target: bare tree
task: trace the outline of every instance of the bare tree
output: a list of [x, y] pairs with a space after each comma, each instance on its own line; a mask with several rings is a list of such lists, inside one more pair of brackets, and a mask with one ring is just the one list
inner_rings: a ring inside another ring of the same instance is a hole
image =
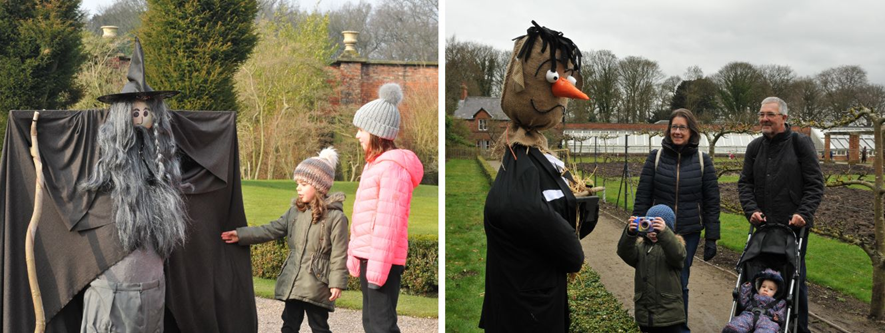
[[698, 66], [696, 65], [692, 65], [687, 68], [685, 73], [684, 74], [685, 80], [695, 80], [704, 78], [703, 70]]
[[763, 65], [758, 68], [763, 80], [768, 90], [765, 95], [773, 96], [777, 96], [787, 101], [788, 103], [792, 101], [791, 91], [792, 84], [796, 77], [796, 75], [790, 66], [783, 65]]
[[368, 24], [368, 28], [378, 44], [377, 49], [368, 56], [372, 58], [390, 60], [419, 61], [436, 61], [438, 56], [438, 2], [434, 0], [385, 0], [375, 10]]
[[656, 90], [657, 94], [654, 108], [654, 112], [650, 120], [652, 122], [669, 118], [669, 116], [672, 111], [670, 107], [672, 103], [678, 86], [683, 80], [678, 76], [670, 76], [659, 84], [657, 86]]
[[400, 108], [402, 117], [401, 131], [397, 139], [398, 145], [414, 151], [424, 166], [426, 183], [437, 184], [439, 175], [438, 164], [438, 93], [436, 85], [427, 85], [404, 92], [405, 98]]
[[493, 47], [472, 42], [458, 42], [454, 36], [447, 40], [445, 53], [446, 69], [446, 113], [454, 112], [462, 91], [462, 84], [466, 85], [469, 95], [476, 96], [495, 96], [500, 95], [500, 88], [503, 82], [509, 53], [495, 49]]
[[792, 100], [788, 101], [788, 105], [790, 105], [790, 116], [791, 120], [809, 123], [813, 123], [822, 122], [826, 116], [822, 113], [822, 92], [816, 80], [809, 77], [801, 77], [794, 81], [791, 88], [792, 92], [788, 95], [792, 96]]
[[118, 27], [118, 35], [124, 35], [141, 26], [141, 14], [147, 11], [147, 0], [117, 0], [107, 7], [100, 7], [97, 14], [93, 15], [89, 20], [87, 24], [87, 29], [92, 32], [98, 35], [102, 34], [101, 26], [110, 25]]
[[[235, 79], [239, 102], [243, 106], [238, 115], [238, 127], [240, 146], [241, 173], [245, 179], [274, 179], [287, 178], [298, 162], [317, 153], [320, 149], [332, 143], [333, 138], [328, 100], [332, 92], [325, 69], [326, 62], [333, 49], [328, 40], [327, 19], [319, 14], [305, 14], [296, 20], [279, 12], [274, 21], [262, 21], [256, 26], [261, 38], [251, 56], [236, 74]], [[343, 162], [349, 157], [340, 152], [339, 156]]]
[[596, 120], [600, 122], [609, 122], [613, 120], [617, 106], [620, 103], [621, 95], [618, 84], [620, 77], [618, 58], [609, 50], [590, 51], [584, 58], [584, 63], [582, 67], [584, 79], [584, 91], [587, 91], [592, 100], [595, 105], [596, 115]]
[[368, 24], [372, 11], [372, 5], [365, 2], [355, 3], [349, 2], [343, 5], [339, 8], [329, 12], [329, 38], [334, 42], [338, 44], [339, 48], [333, 56], [333, 58], [337, 58], [343, 50], [342, 46], [343, 44], [343, 31], [356, 31], [360, 33], [355, 46], [361, 56], [368, 57], [373, 54], [378, 47], [378, 43], [374, 37], [374, 32], [370, 29]]
[[621, 103], [621, 109], [619, 113], [619, 122], [645, 122], [649, 119], [650, 111], [654, 104], [656, 92], [656, 85], [661, 79], [663, 75], [657, 63], [653, 61], [640, 57], [634, 56], [629, 56], [619, 62], [619, 71], [621, 79], [619, 83], [623, 96]]
[[866, 71], [858, 66], [841, 66], [839, 67], [827, 69], [818, 74], [816, 78], [821, 88], [824, 97], [823, 104], [828, 110], [833, 117], [826, 120], [832, 120], [846, 115], [848, 109], [859, 106], [859, 101], [858, 97], [862, 91], [868, 84]]

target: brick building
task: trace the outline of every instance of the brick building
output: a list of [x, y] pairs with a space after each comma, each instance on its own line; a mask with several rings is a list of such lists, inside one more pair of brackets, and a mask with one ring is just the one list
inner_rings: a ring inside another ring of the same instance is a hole
[[347, 37], [350, 32], [345, 31], [345, 51], [326, 69], [330, 71], [336, 88], [331, 100], [333, 105], [351, 105], [358, 107], [368, 102], [378, 98], [377, 93], [381, 85], [392, 82], [397, 83], [403, 88], [403, 92], [407, 99], [416, 92], [427, 92], [438, 93], [438, 62], [412, 62], [404, 61], [372, 60], [360, 56], [354, 48], [356, 41], [355, 36]]
[[477, 147], [485, 150], [489, 149], [503, 132], [510, 119], [506, 115], [501, 108], [500, 97], [494, 97], [468, 96], [467, 90], [466, 86], [462, 84], [462, 91], [458, 106], [454, 113], [454, 117], [464, 121], [471, 133], [471, 137], [468, 139], [475, 143]]

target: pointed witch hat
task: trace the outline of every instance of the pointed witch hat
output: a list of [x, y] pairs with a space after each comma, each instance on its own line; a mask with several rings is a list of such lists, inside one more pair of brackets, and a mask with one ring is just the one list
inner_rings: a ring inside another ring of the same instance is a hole
[[147, 83], [145, 79], [144, 60], [143, 51], [139, 40], [136, 36], [134, 51], [130, 61], [130, 64], [127, 76], [128, 82], [119, 94], [111, 94], [98, 97], [99, 101], [110, 104], [122, 100], [132, 100], [136, 99], [143, 100], [148, 100], [154, 98], [168, 98], [177, 95], [180, 91], [154, 91]]

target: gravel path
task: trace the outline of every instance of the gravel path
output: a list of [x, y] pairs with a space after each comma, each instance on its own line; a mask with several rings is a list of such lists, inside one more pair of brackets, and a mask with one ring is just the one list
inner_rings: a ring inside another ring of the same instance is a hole
[[[256, 297], [256, 304], [259, 322], [258, 333], [266, 333], [279, 332], [282, 325], [281, 315], [284, 308], [284, 303], [280, 301]], [[361, 311], [339, 308], [329, 315], [329, 325], [333, 332], [363, 332], [362, 326]], [[438, 319], [434, 318], [418, 318], [403, 316], [398, 316], [398, 325], [403, 333], [415, 333], [438, 332]], [[301, 332], [310, 332], [306, 317], [301, 328]]]

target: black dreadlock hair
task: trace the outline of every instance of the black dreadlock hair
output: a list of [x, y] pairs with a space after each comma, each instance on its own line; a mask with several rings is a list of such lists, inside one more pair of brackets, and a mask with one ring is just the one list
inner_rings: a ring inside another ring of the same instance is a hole
[[[543, 54], [547, 49], [548, 43], [551, 48], [550, 52], [551, 70], [556, 71], [557, 60], [567, 64], [570, 60], [574, 65], [574, 70], [579, 71], [581, 67], [581, 53], [578, 48], [569, 38], [563, 37], [563, 33], [539, 25], [532, 19], [533, 27], [527, 28], [527, 34], [514, 38], [514, 41], [527, 36], [528, 38], [519, 51], [516, 59], [523, 58], [527, 61], [531, 53], [533, 46], [539, 36], [543, 44], [541, 51]], [[559, 50], [561, 58], [557, 59], [555, 56], [555, 50]]]

